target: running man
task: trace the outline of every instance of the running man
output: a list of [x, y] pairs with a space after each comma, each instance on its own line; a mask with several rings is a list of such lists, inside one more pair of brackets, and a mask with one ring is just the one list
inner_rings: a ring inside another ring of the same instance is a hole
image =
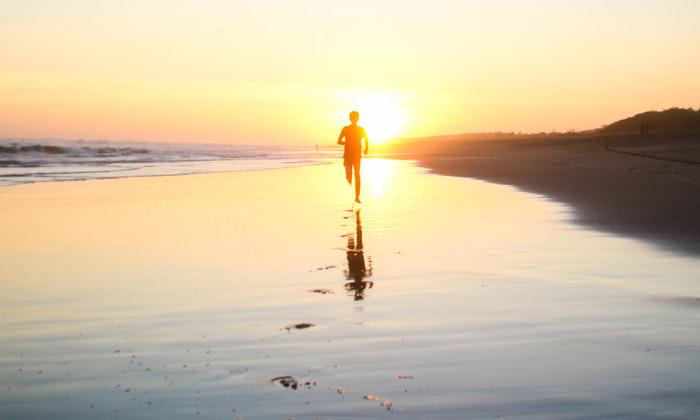
[[352, 174], [354, 168], [355, 180], [355, 202], [360, 203], [360, 192], [361, 184], [360, 167], [362, 147], [362, 139], [365, 139], [364, 155], [368, 155], [368, 138], [365, 129], [357, 124], [359, 118], [359, 114], [356, 110], [349, 113], [350, 125], [343, 127], [339, 136], [337, 143], [344, 146], [344, 164], [346, 173], [346, 177], [348, 184], [352, 184]]

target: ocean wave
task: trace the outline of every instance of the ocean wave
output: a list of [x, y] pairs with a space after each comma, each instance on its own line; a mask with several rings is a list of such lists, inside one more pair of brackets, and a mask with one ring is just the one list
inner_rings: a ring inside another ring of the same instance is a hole
[[181, 175], [185, 174], [295, 166], [309, 164], [313, 158], [322, 157], [318, 152], [268, 147], [190, 144], [144, 143], [92, 141], [38, 141], [11, 139], [0, 139], [0, 186], [16, 185], [21, 183], [51, 181], [79, 180], [121, 177], [125, 175], [138, 176]]
[[34, 144], [10, 143], [5, 145], [0, 144], [0, 154], [44, 154], [55, 155], [88, 156], [104, 156], [102, 157], [121, 156], [139, 154], [147, 154], [151, 152], [147, 149], [143, 148], [121, 147], [106, 146], [102, 147], [91, 147], [87, 146], [75, 147], [69, 147], [47, 144]]
[[89, 145], [82, 142], [39, 142], [0, 140], [0, 167], [32, 167], [52, 165], [83, 164], [87, 165], [100, 164], [176, 162], [181, 161], [199, 161], [233, 159], [267, 158], [269, 153], [256, 148], [236, 146], [185, 145], [173, 144], [106, 144], [106, 142], [93, 142]]

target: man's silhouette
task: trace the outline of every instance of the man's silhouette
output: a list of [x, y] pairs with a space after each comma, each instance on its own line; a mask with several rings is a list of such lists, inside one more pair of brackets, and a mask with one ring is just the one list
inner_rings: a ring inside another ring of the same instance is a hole
[[360, 166], [362, 150], [362, 139], [365, 139], [364, 155], [368, 154], [368, 138], [365, 129], [357, 125], [359, 118], [359, 114], [356, 110], [349, 113], [350, 125], [343, 127], [337, 141], [338, 144], [344, 145], [344, 163], [346, 174], [346, 178], [349, 185], [352, 181], [352, 174], [354, 168], [355, 178], [355, 202], [360, 203], [360, 191], [361, 185]]

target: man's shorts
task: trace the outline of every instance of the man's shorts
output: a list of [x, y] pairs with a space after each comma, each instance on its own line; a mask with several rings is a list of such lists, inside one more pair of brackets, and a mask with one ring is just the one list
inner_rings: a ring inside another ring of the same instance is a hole
[[346, 167], [349, 166], [355, 166], [359, 167], [361, 160], [361, 155], [345, 155], [344, 158], [344, 164]]

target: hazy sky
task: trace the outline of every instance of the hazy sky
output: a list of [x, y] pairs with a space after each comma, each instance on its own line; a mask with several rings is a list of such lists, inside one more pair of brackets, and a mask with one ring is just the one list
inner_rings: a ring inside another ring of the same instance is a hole
[[348, 111], [357, 107], [372, 139], [397, 134], [411, 136], [479, 131], [541, 131], [591, 128], [650, 108], [700, 107], [700, 0], [490, 1], [444, 0], [295, 1], [55, 0], [0, 0], [0, 137], [28, 137], [217, 142], [251, 144], [324, 144], [334, 142]]

